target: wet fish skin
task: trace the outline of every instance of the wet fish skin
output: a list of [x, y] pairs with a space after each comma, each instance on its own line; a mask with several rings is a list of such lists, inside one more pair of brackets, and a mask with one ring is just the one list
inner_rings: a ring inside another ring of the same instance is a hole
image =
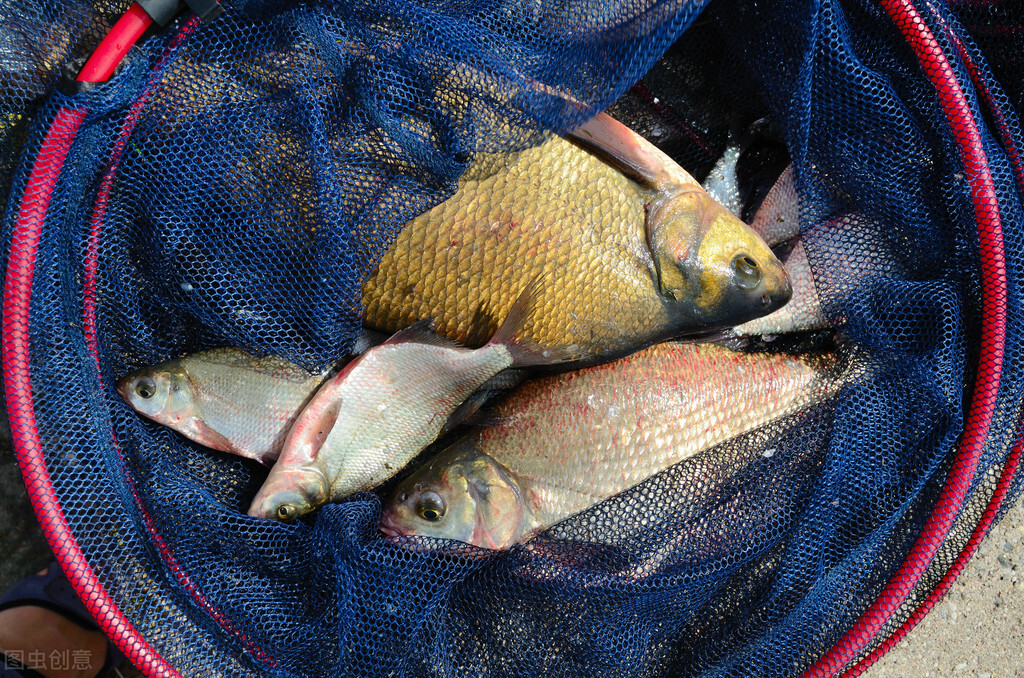
[[799, 198], [797, 191], [793, 166], [789, 164], [769, 191], [751, 222], [751, 228], [760, 235], [769, 246], [773, 247], [800, 235]]
[[798, 238], [793, 244], [790, 252], [783, 262], [788, 272], [793, 288], [793, 296], [785, 306], [765, 316], [749, 321], [730, 330], [729, 335], [737, 337], [764, 336], [823, 329], [830, 326], [821, 306], [814, 280], [814, 276], [803, 244]]
[[[323, 386], [295, 424], [280, 458], [250, 507], [250, 515], [288, 520], [305, 514], [330, 500], [371, 488], [388, 478], [438, 435], [449, 414], [489, 377], [511, 364], [511, 358], [501, 345], [474, 350], [416, 342], [383, 344], [365, 354]], [[306, 483], [312, 483], [308, 499], [295, 500], [295, 493], [302, 497]]]
[[137, 413], [173, 429], [193, 440], [213, 449], [246, 457], [270, 465], [277, 457], [289, 428], [303, 406], [328, 374], [314, 374], [278, 356], [270, 355], [260, 358], [238, 348], [224, 347], [200, 352], [135, 371], [118, 380], [116, 387], [119, 393]]
[[531, 311], [537, 284], [531, 284], [518, 300], [490, 343], [479, 349], [467, 349], [428, 331], [426, 322], [414, 325], [360, 356], [322, 386], [293, 425], [279, 459], [249, 508], [249, 515], [288, 521], [311, 511], [323, 503], [369, 489], [387, 480], [440, 434], [452, 414], [472, 393], [507, 368], [551, 363], [575, 356], [576, 347], [562, 347], [558, 350], [537, 348], [518, 335]]
[[[749, 228], [718, 205], [684, 171], [623, 126], [611, 121], [625, 161], [616, 163], [574, 141], [556, 136], [540, 146], [512, 154], [481, 155], [462, 179], [455, 196], [407, 224], [363, 287], [364, 321], [371, 328], [392, 332], [429, 316], [437, 319], [437, 332], [471, 347], [483, 344], [529, 280], [539, 275], [545, 276], [527, 331], [530, 341], [542, 346], [578, 345], [583, 351], [574, 366], [612, 359], [669, 337], [734, 325], [765, 314], [784, 304], [791, 292], [784, 270], [765, 244]], [[760, 268], [761, 282], [744, 288], [737, 285], [736, 260], [745, 255]], [[648, 177], [633, 177], [616, 165], [655, 169]], [[610, 144], [605, 137], [596, 136], [593, 145]]]
[[818, 402], [837, 392], [848, 372], [844, 359], [836, 353], [803, 356], [735, 353], [720, 346], [662, 343], [617, 362], [528, 382], [496, 411], [502, 423], [462, 438], [407, 478], [386, 503], [379, 528], [387, 535], [416, 535], [456, 539], [483, 547], [499, 549], [526, 540], [536, 532], [631, 487], [662, 470], [715, 445]]

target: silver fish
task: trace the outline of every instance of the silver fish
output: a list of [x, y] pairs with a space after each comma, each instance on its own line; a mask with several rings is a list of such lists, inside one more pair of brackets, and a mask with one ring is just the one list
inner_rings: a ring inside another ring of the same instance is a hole
[[528, 382], [498, 408], [501, 423], [466, 436], [416, 471], [398, 487], [384, 508], [380, 528], [387, 535], [417, 535], [455, 539], [496, 550], [526, 540], [540, 530], [592, 506], [703, 450], [820, 402], [838, 391], [852, 363], [836, 353], [801, 356], [738, 353], [714, 345], [660, 344], [617, 362]]
[[577, 357], [577, 347], [541, 348], [524, 339], [520, 333], [533, 308], [536, 280], [520, 296], [490, 343], [477, 350], [466, 349], [429, 331], [423, 322], [396, 333], [390, 340], [360, 356], [329, 381], [317, 393], [291, 429], [280, 457], [249, 508], [249, 515], [289, 521], [325, 503], [374, 487], [392, 476], [439, 435], [451, 415], [476, 390], [506, 368], [555, 363]]
[[737, 166], [742, 150], [738, 144], [733, 143], [727, 146], [722, 156], [711, 170], [702, 185], [710, 196], [736, 216], [740, 218], [742, 208], [737, 170]]
[[130, 373], [117, 382], [117, 391], [139, 414], [171, 428], [191, 439], [213, 449], [235, 454], [270, 464], [277, 458], [288, 430], [303, 406], [328, 374], [312, 374], [301, 367], [275, 355], [258, 358], [240, 349], [228, 347], [203, 351]]

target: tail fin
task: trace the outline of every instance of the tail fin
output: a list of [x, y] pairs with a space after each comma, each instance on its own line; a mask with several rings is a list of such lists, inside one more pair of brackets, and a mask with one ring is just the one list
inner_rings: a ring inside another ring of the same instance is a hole
[[555, 364], [579, 360], [585, 357], [583, 350], [578, 345], [558, 346], [542, 346], [537, 344], [530, 338], [523, 335], [523, 331], [529, 322], [545, 277], [537, 276], [522, 291], [488, 345], [504, 345], [512, 356], [512, 368]]

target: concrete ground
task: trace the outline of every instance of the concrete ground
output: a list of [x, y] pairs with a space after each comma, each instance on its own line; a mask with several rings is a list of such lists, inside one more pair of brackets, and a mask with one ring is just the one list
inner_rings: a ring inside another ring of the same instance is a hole
[[[978, 553], [944, 599], [906, 639], [865, 673], [866, 678], [919, 678], [940, 677], [1007, 678], [1024, 676], [1024, 508], [1018, 503], [992, 530]], [[5, 590], [27, 573], [41, 569], [52, 557], [35, 520], [12, 453], [0, 429], [0, 591]]]
[[922, 678], [937, 677], [1007, 678], [1024, 676], [1024, 504], [1018, 502], [990, 532], [975, 555], [945, 597], [905, 639], [863, 675], [867, 678]]

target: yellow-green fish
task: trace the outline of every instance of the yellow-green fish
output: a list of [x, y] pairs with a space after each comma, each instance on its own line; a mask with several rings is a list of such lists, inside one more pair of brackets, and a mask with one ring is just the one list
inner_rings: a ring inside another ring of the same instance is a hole
[[393, 332], [425, 318], [436, 318], [436, 332], [470, 346], [480, 346], [491, 336], [525, 286], [540, 275], [543, 279], [526, 332], [531, 343], [548, 347], [579, 346], [582, 354], [576, 365], [611, 359], [668, 338], [732, 326], [774, 311], [789, 300], [791, 289], [785, 271], [770, 249], [750, 228], [709, 197], [691, 176], [648, 142], [604, 114], [574, 132], [571, 139], [556, 137], [537, 147], [510, 154], [482, 155], [462, 178], [455, 195], [406, 225], [363, 288], [364, 322], [369, 328]]
[[502, 549], [527, 539], [540, 530], [588, 508], [712, 446], [813, 405], [836, 393], [850, 372], [848, 354], [828, 353], [802, 356], [736, 353], [720, 346], [663, 343], [616, 362], [527, 382], [496, 410], [500, 423], [462, 438], [404, 480], [385, 505], [379, 528], [387, 535], [416, 535], [455, 539], [486, 548]]

